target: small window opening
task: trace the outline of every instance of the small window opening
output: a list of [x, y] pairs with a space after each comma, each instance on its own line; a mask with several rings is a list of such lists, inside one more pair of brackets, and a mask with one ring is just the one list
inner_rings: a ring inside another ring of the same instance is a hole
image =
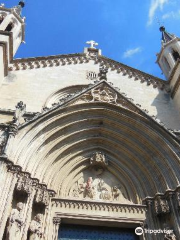
[[180, 59], [180, 56], [178, 52], [174, 50], [173, 50], [172, 54], [175, 61], [178, 61], [176, 60]]
[[6, 31], [10, 32], [13, 28], [13, 23], [9, 23], [6, 28], [5, 31]]

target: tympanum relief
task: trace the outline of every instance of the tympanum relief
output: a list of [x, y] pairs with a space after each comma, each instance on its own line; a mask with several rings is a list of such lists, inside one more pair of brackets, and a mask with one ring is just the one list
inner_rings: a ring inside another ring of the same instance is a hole
[[96, 152], [89, 160], [89, 168], [82, 173], [80, 177], [74, 184], [70, 191], [69, 195], [74, 198], [78, 198], [83, 199], [99, 201], [112, 201], [124, 204], [132, 204], [125, 189], [125, 188], [119, 181], [112, 173], [108, 171], [108, 167], [107, 169], [109, 163], [107, 157], [101, 152]]

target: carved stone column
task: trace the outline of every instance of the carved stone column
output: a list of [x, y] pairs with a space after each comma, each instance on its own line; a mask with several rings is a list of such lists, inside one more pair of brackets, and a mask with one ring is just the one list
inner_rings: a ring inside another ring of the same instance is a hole
[[24, 224], [22, 228], [22, 240], [26, 240], [27, 238], [27, 234], [30, 222], [31, 222], [31, 218], [32, 208], [34, 198], [36, 191], [35, 185], [38, 184], [33, 180], [31, 179], [29, 174], [27, 173], [20, 173], [18, 177], [17, 187], [16, 185], [17, 190], [26, 192], [28, 196], [25, 210], [24, 211]]
[[174, 200], [175, 194], [172, 192], [171, 191], [168, 195], [170, 205], [171, 211], [172, 216], [173, 214], [172, 220], [174, 229], [172, 230], [175, 230], [176, 235], [177, 239], [180, 239], [180, 224], [179, 215], [177, 209], [176, 209]]
[[[149, 199], [147, 200], [146, 200], [148, 208], [148, 212], [147, 215], [148, 213], [147, 220], [148, 220], [147, 224], [147, 226], [148, 224], [147, 229], [152, 229], [152, 230], [156, 229], [158, 224], [157, 225], [157, 220], [155, 214], [152, 213], [154, 213], [154, 209], [153, 207], [154, 201]], [[146, 238], [144, 239], [151, 240], [155, 240], [160, 239], [157, 236], [147, 233], [145, 235]]]
[[2, 195], [1, 200], [1, 204], [0, 221], [0, 239], [2, 239], [3, 234], [5, 230], [6, 223], [11, 211], [12, 202], [14, 189], [17, 181], [17, 174], [20, 170], [19, 167], [11, 165], [10, 164], [6, 170], [7, 172], [6, 181], [5, 179]]
[[53, 238], [51, 239], [56, 240], [58, 240], [58, 233], [61, 222], [61, 218], [57, 217], [54, 217], [53, 220]]

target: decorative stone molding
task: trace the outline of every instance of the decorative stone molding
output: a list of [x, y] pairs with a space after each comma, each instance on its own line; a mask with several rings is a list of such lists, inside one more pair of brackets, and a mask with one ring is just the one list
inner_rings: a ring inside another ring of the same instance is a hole
[[49, 112], [58, 108], [66, 106], [68, 104], [78, 104], [78, 102], [105, 102], [121, 106], [130, 110], [147, 118], [149, 118], [153, 121], [154, 121], [160, 126], [164, 128], [171, 136], [177, 140], [178, 139], [177, 137], [172, 130], [167, 128], [163, 122], [162, 122], [153, 115], [151, 117], [146, 109], [142, 109], [142, 106], [139, 104], [134, 104], [132, 98], [128, 98], [125, 93], [121, 92], [119, 88], [115, 88], [111, 86], [109, 82], [104, 81], [100, 81], [100, 82], [93, 84], [89, 84], [86, 88], [82, 88], [82, 90], [77, 91], [74, 93], [68, 94], [60, 99], [58, 103], [52, 104], [52, 107], [49, 108], [45, 107], [41, 113], [35, 113], [31, 118], [27, 119], [25, 123], [20, 126], [21, 127], [22, 127], [33, 121], [34, 121], [48, 112]]
[[33, 181], [30, 177], [30, 174], [28, 173], [24, 173], [20, 172], [18, 175], [18, 179], [16, 187], [17, 190], [27, 192], [25, 193], [29, 194], [32, 192], [33, 184], [34, 186]]
[[92, 217], [95, 216], [101, 216], [102, 218], [106, 216], [110, 217], [119, 218], [124, 218], [128, 219], [129, 218], [127, 217], [141, 220], [141, 221], [145, 219], [146, 210], [146, 206], [142, 205], [125, 204], [121, 204], [109, 202], [101, 202], [80, 200], [60, 199], [52, 199], [52, 206], [55, 212], [58, 213], [58, 212], [66, 214], [73, 214], [73, 216], [77, 215], [81, 215], [82, 213]]
[[47, 206], [48, 205], [50, 200], [50, 196], [51, 196], [47, 190], [47, 186], [45, 185], [39, 185], [37, 188], [35, 198], [35, 202], [39, 203], [40, 202]]
[[8, 160], [6, 160], [7, 162], [7, 171], [17, 175], [17, 181], [16, 188], [17, 190], [27, 192], [25, 193], [30, 194], [34, 188], [36, 191], [35, 201], [45, 203], [43, 204], [48, 205], [49, 203], [50, 198], [54, 197], [55, 196], [55, 192], [52, 190], [47, 189], [47, 186], [44, 184], [40, 184], [38, 179], [32, 178], [31, 178], [30, 174], [26, 172], [22, 172], [22, 168], [19, 166], [8, 162]]
[[98, 78], [98, 74], [95, 72], [91, 71], [87, 71], [86, 74], [86, 78], [89, 80], [97, 80]]
[[[126, 74], [130, 78], [134, 78], [135, 81], [140, 80], [141, 83], [147, 82], [147, 86], [151, 85], [155, 88], [169, 92], [170, 92], [169, 84], [166, 82], [160, 79], [149, 74], [144, 73], [139, 70], [132, 68], [123, 64], [107, 58], [103, 56], [98, 55], [97, 51], [92, 50], [87, 52], [89, 53], [85, 54], [77, 54], [61, 55], [57, 56], [41, 57], [34, 58], [22, 59], [13, 60], [13, 62], [9, 67], [9, 71], [13, 71], [31, 69], [37, 68], [54, 67], [67, 65], [72, 64], [80, 64], [89, 62], [89, 60], [94, 60], [95, 64], [99, 63], [100, 64], [102, 68], [107, 69], [113, 71], [117, 71], [118, 74], [121, 73], [125, 76]], [[101, 76], [102, 78], [102, 73]]]

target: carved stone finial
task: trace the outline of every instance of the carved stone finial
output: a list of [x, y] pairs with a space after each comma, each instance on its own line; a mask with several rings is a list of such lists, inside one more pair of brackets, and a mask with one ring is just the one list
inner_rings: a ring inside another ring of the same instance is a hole
[[98, 42], [97, 44], [94, 40], [90, 40], [92, 41], [88, 41], [85, 43], [90, 45], [90, 48], [95, 49], [96, 49], [95, 46], [98, 46]]
[[21, 101], [17, 104], [15, 112], [13, 119], [13, 122], [17, 124], [18, 125], [19, 125], [22, 119], [22, 118], [26, 111], [26, 105]]

